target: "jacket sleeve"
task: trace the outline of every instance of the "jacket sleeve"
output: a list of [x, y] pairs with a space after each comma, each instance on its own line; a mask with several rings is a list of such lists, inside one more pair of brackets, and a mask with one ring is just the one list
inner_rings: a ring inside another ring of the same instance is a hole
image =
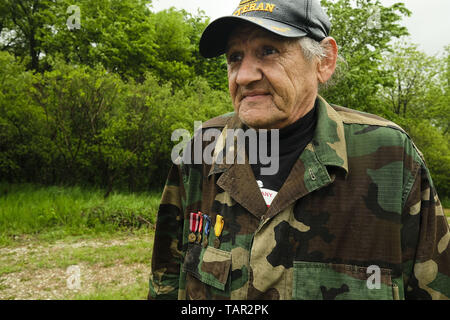
[[157, 216], [156, 228], [154, 240], [153, 253], [152, 257], [148, 299], [152, 300], [161, 299], [177, 299], [178, 295], [180, 268], [183, 259], [181, 249], [184, 218], [183, 219], [182, 198], [181, 192], [182, 186], [179, 166], [173, 165], [169, 172], [166, 184], [164, 188]]
[[450, 299], [450, 247], [449, 243], [450, 237], [449, 225], [435, 189], [429, 172], [423, 161], [415, 176], [411, 190], [405, 204], [403, 215], [402, 241], [403, 257], [403, 267], [405, 295], [405, 299]]

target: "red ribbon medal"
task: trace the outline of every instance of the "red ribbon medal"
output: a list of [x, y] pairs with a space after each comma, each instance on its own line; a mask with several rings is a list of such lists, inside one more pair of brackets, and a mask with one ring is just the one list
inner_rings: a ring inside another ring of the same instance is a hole
[[191, 212], [190, 215], [190, 230], [191, 232], [188, 237], [188, 241], [193, 244], [196, 240], [196, 234], [199, 224], [199, 217], [197, 213]]

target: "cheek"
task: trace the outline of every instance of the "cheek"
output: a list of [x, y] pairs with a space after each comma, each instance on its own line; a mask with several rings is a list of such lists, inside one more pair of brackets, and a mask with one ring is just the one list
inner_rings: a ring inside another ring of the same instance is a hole
[[304, 68], [299, 69], [295, 69], [297, 66], [292, 66], [292, 70], [296, 72], [288, 72], [286, 79], [286, 95], [289, 102], [299, 103], [299, 99], [303, 99], [305, 94], [309, 91], [313, 89], [314, 85], [314, 75], [312, 71]]
[[289, 63], [286, 61], [282, 61], [266, 72], [267, 77], [273, 88], [278, 98], [287, 103], [295, 99], [294, 97], [299, 86], [298, 84], [301, 80], [301, 70], [299, 70], [299, 66], [297, 64]]
[[295, 100], [298, 93], [299, 87], [297, 79], [295, 79], [286, 74], [285, 74], [277, 78], [279, 79], [273, 81], [273, 87], [276, 94], [274, 97], [274, 100], [276, 104], [284, 109], [289, 109], [292, 105]]

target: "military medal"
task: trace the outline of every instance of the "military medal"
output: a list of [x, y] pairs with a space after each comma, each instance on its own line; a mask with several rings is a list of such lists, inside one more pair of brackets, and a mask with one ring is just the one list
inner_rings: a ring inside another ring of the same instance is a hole
[[205, 214], [203, 215], [204, 233], [203, 240], [202, 244], [205, 249], [208, 245], [208, 238], [210, 230], [211, 222], [211, 220], [209, 216]]
[[220, 241], [219, 237], [221, 236], [223, 229], [224, 225], [224, 221], [222, 216], [221, 215], [217, 215], [216, 217], [216, 221], [214, 229], [216, 238], [214, 242], [214, 246], [217, 250], [220, 246]]
[[188, 241], [193, 244], [196, 240], [196, 238], [197, 238], [195, 233], [196, 233], [198, 226], [198, 222], [199, 222], [198, 218], [198, 214], [196, 213], [191, 212], [190, 215], [190, 231], [191, 231], [188, 237]]
[[202, 239], [202, 235], [203, 219], [203, 214], [199, 211], [197, 214], [198, 219], [199, 221], [197, 230], [198, 232], [196, 236], [196, 242], [200, 244]]

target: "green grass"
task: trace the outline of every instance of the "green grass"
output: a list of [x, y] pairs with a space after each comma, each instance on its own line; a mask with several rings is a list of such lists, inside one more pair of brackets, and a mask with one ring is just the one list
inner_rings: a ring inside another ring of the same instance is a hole
[[98, 285], [95, 291], [91, 293], [87, 294], [77, 294], [72, 297], [71, 296], [71, 300], [141, 300], [145, 299], [148, 293], [148, 278], [138, 277], [136, 283], [126, 286], [118, 288], [111, 285]]
[[[34, 250], [32, 246], [27, 252], [26, 258], [17, 260], [17, 254], [11, 253], [3, 255], [0, 259], [0, 276], [9, 273], [25, 271], [34, 271], [39, 269], [64, 268], [81, 263], [82, 262], [89, 266], [96, 264], [102, 267], [107, 267], [112, 266], [119, 261], [121, 264], [128, 265], [138, 263], [147, 264], [151, 259], [152, 247], [149, 242], [152, 237], [152, 233], [140, 233], [139, 235], [134, 233], [133, 237], [141, 237], [143, 238], [132, 242], [120, 245], [97, 246], [90, 246], [74, 247], [69, 244], [78, 244], [81, 242], [90, 241], [85, 239], [74, 242], [64, 238], [63, 246], [59, 247], [44, 241], [34, 243], [34, 245], [39, 244], [39, 250]], [[125, 238], [130, 235], [119, 234], [110, 239], [100, 238], [102, 244], [119, 239], [120, 237]], [[46, 254], [41, 252], [53, 251]]]
[[136, 230], [142, 228], [153, 227], [160, 199], [161, 192], [152, 192], [136, 194], [128, 193], [111, 193], [108, 198], [104, 200], [104, 190], [98, 189], [89, 189], [78, 187], [61, 187], [55, 186], [47, 187], [30, 184], [14, 184], [0, 183], [0, 246], [9, 245], [24, 236], [31, 236], [49, 240], [65, 238], [71, 236], [108, 234], [126, 230]]
[[[50, 243], [46, 241], [27, 240], [19, 246], [0, 248], [0, 300], [7, 299], [38, 299], [89, 300], [140, 300], [145, 299], [148, 292], [148, 283], [153, 243], [153, 231], [142, 229], [132, 235], [124, 233], [115, 234], [106, 239], [102, 237], [85, 239], [81, 238], [68, 238]], [[80, 267], [81, 283], [81, 289], [76, 291], [70, 289], [67, 285], [67, 267], [76, 265]]]
[[[41, 186], [33, 184], [14, 184], [0, 183], [0, 299], [36, 299], [127, 300], [145, 299], [148, 292], [148, 283], [153, 243], [153, 233], [157, 210], [160, 202], [161, 192], [133, 193], [112, 193], [104, 200], [104, 190], [75, 187]], [[67, 289], [67, 268], [74, 265], [81, 266], [82, 289], [78, 291]]]

